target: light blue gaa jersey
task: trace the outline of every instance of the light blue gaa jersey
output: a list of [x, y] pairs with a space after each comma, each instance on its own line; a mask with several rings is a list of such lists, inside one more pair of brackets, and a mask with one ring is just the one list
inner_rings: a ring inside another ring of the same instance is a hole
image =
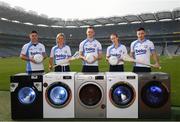
[[[90, 41], [87, 39], [86, 39], [80, 43], [79, 47], [79, 51], [82, 52], [83, 52], [83, 56], [85, 56], [86, 57], [88, 53], [94, 55], [96, 57], [98, 57], [98, 53], [101, 53], [102, 51], [102, 47], [100, 43], [100, 42], [95, 39], [94, 39], [91, 41]], [[83, 60], [83, 65], [90, 66], [98, 66], [98, 61], [93, 62], [95, 63], [90, 64], [84, 61]]]
[[[67, 59], [71, 57], [71, 51], [69, 46], [65, 45], [64, 44], [62, 48], [60, 48], [56, 45], [57, 46], [52, 47], [50, 55], [50, 57], [54, 59], [54, 64], [60, 64], [62, 60], [63, 61], [65, 59]], [[69, 65], [69, 62], [68, 62], [64, 64], [62, 65], [64, 66]]]
[[[139, 61], [149, 64], [150, 64], [150, 57], [152, 52], [156, 50], [155, 49], [153, 42], [149, 40], [146, 39], [142, 41], [138, 40], [136, 40], [131, 43], [130, 51], [133, 53], [134, 53], [134, 58]], [[135, 63], [135, 66], [142, 67], [149, 67], [151, 66], [143, 65], [144, 64]]]
[[[122, 57], [122, 56], [127, 55], [127, 50], [125, 46], [126, 45], [119, 44], [117, 48], [116, 49], [114, 44], [113, 44], [107, 48], [106, 56], [110, 57], [111, 56], [115, 56], [119, 59], [123, 58]], [[121, 61], [116, 65], [120, 65], [125, 64], [123, 63], [125, 62]]]
[[[21, 54], [25, 55], [29, 58], [33, 58], [35, 56], [33, 55], [39, 54], [43, 55], [43, 52], [45, 55], [45, 46], [43, 45], [44, 44], [38, 43], [35, 45], [34, 45], [30, 42], [26, 44], [22, 47]], [[33, 71], [44, 70], [44, 68], [43, 63], [39, 63], [37, 64], [30, 61], [27, 61], [26, 67], [26, 71]]]

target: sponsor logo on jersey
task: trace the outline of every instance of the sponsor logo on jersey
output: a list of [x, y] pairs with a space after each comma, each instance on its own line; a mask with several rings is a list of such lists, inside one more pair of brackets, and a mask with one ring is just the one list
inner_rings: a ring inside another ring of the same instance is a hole
[[56, 60], [65, 59], [66, 57], [66, 55], [61, 54], [57, 54], [55, 55], [56, 59]]
[[111, 56], [121, 57], [121, 54], [111, 54]]
[[88, 53], [95, 52], [95, 48], [85, 48], [85, 51]]
[[146, 54], [147, 50], [143, 49], [138, 49], [140, 50], [136, 49], [135, 52], [136, 55]]
[[38, 51], [34, 52], [30, 52], [31, 55], [41, 54], [41, 52], [36, 52]]

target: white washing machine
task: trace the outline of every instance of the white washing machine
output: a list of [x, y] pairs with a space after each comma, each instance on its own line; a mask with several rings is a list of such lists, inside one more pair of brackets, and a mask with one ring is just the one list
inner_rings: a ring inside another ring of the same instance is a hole
[[74, 80], [75, 72], [50, 72], [52, 73], [48, 73], [43, 76], [43, 117], [46, 118], [74, 118]]
[[105, 74], [103, 73], [77, 73], [75, 77], [75, 117], [78, 118], [106, 118], [106, 81]]
[[138, 118], [138, 75], [134, 73], [130, 72], [108, 72], [106, 73], [107, 83], [107, 118]]

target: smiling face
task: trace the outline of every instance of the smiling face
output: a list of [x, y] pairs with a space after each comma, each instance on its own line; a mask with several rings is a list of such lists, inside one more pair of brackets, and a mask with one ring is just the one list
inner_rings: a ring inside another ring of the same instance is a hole
[[110, 37], [110, 40], [113, 41], [111, 42], [115, 44], [118, 43], [118, 37], [116, 35], [112, 34]]
[[145, 36], [145, 31], [144, 30], [141, 30], [137, 31], [137, 36], [139, 40], [144, 40]]
[[58, 45], [61, 46], [64, 44], [64, 36], [62, 35], [58, 35], [60, 36], [57, 36], [56, 40]]
[[86, 32], [87, 36], [87, 38], [93, 38], [95, 34], [94, 29], [92, 28], [88, 28]]

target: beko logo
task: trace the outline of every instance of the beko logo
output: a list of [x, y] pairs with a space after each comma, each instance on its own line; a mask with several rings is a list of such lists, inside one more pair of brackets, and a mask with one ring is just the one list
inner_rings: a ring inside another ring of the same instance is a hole
[[88, 52], [95, 52], [95, 48], [86, 48], [84, 49]]
[[144, 49], [145, 50], [141, 49], [139, 50], [135, 50], [136, 54], [138, 55], [142, 54], [146, 54], [147, 51]]

